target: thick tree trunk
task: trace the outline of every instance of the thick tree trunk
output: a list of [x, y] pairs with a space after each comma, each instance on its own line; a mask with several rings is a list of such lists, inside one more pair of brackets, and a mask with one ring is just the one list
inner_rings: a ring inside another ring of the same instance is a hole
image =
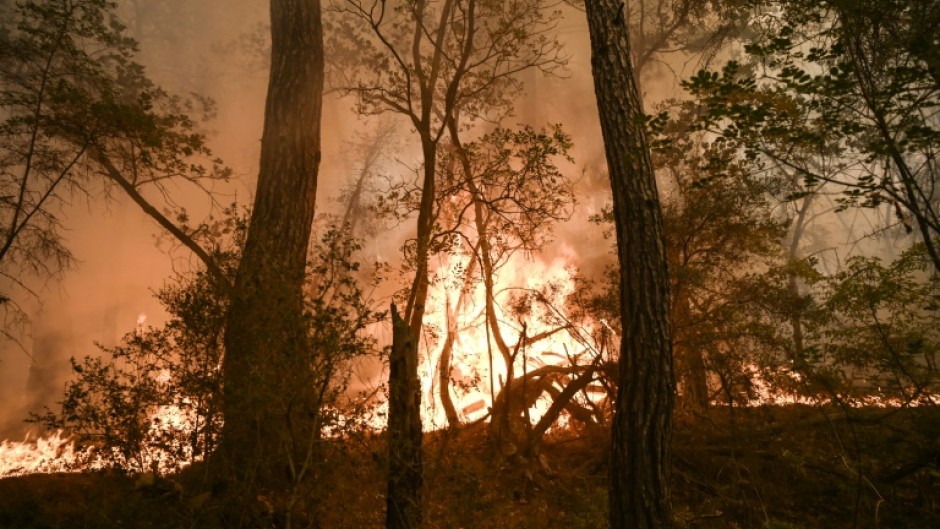
[[422, 428], [420, 414], [420, 385], [417, 375], [418, 345], [406, 321], [399, 316], [396, 306], [392, 305], [391, 312], [393, 331], [393, 339], [390, 360], [389, 397], [389, 456], [386, 525], [387, 529], [417, 529], [421, 524], [422, 513], [421, 506], [422, 470]]
[[610, 477], [610, 522], [613, 529], [647, 529], [672, 527], [666, 487], [674, 387], [669, 320], [668, 276], [660, 205], [643, 123], [642, 108], [631, 63], [628, 30], [620, 12], [622, 3], [614, 0], [585, 1], [591, 41], [593, 76], [612, 187], [620, 267], [623, 332], [621, 347], [620, 374], [612, 431], [612, 453]]
[[310, 417], [315, 416], [310, 356], [305, 337], [302, 290], [314, 211], [320, 150], [320, 124], [323, 84], [323, 56], [320, 0], [271, 0], [272, 61], [266, 105], [258, 183], [247, 240], [236, 279], [225, 335], [226, 353], [222, 368], [224, 424], [216, 473], [254, 500], [257, 490], [279, 490], [297, 476], [297, 465], [304, 461], [311, 440]]

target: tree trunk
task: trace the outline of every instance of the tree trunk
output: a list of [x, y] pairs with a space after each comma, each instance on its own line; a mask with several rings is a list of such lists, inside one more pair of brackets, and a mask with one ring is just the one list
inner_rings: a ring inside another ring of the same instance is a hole
[[688, 332], [682, 330], [690, 328], [691, 308], [687, 289], [680, 283], [672, 291], [672, 311], [671, 322], [673, 326], [673, 354], [676, 364], [677, 375], [681, 381], [682, 393], [679, 406], [686, 409], [703, 410], [707, 408], [709, 404], [708, 373], [706, 367], [705, 356], [700, 347], [689, 347], [688, 343], [689, 339]]
[[447, 332], [444, 344], [442, 348], [439, 362], [438, 377], [438, 391], [442, 407], [444, 411], [448, 424], [449, 428], [459, 428], [461, 424], [459, 416], [452, 398], [450, 394], [450, 377], [452, 369], [452, 361], [453, 347], [455, 343], [457, 330], [454, 318], [456, 317], [449, 314], [447, 324]]
[[417, 343], [406, 321], [400, 317], [396, 307], [392, 304], [391, 311], [393, 331], [393, 340], [390, 358], [389, 399], [389, 456], [386, 525], [386, 529], [417, 529], [421, 524], [422, 513], [421, 508], [422, 464], [421, 452], [422, 430], [420, 415], [420, 386], [417, 374]]
[[451, 308], [449, 298], [446, 303], [447, 318], [446, 325], [447, 325], [445, 341], [442, 348], [439, 364], [438, 377], [440, 399], [450, 428], [457, 428], [461, 426], [460, 418], [450, 394], [453, 349], [456, 342], [458, 331], [458, 318], [464, 312], [467, 300], [471, 291], [477, 261], [475, 257], [480, 247], [475, 247], [470, 257], [466, 270], [463, 284], [454, 307]]
[[642, 106], [636, 86], [630, 55], [628, 29], [619, 14], [621, 2], [613, 0], [598, 0], [585, 3], [591, 41], [593, 76], [612, 189], [620, 268], [622, 335], [619, 383], [612, 427], [612, 454], [610, 476], [610, 522], [613, 529], [647, 529], [672, 527], [667, 489], [667, 473], [674, 388], [669, 319], [669, 288], [660, 204], [643, 123]]
[[698, 348], [686, 349], [681, 352], [677, 351], [675, 356], [677, 357], [681, 354], [684, 359], [686, 364], [683, 374], [683, 386], [685, 391], [684, 400], [687, 408], [697, 410], [703, 410], [708, 408], [710, 394], [708, 386], [708, 372], [706, 368], [705, 356], [702, 350]]
[[[393, 339], [390, 363], [388, 432], [389, 436], [389, 469], [387, 494], [386, 529], [413, 529], [420, 526], [422, 516], [421, 507], [422, 463], [421, 455], [422, 429], [420, 414], [421, 392], [418, 377], [418, 338], [421, 334], [429, 287], [428, 262], [434, 226], [435, 165], [437, 149], [437, 141], [423, 131], [421, 135], [425, 168], [417, 226], [415, 258], [415, 276], [410, 290], [404, 319], [399, 316], [394, 305], [392, 311]], [[430, 123], [429, 110], [423, 123]]]
[[[472, 197], [474, 209], [474, 224], [477, 230], [478, 244], [478, 253], [485, 294], [485, 327], [489, 337], [491, 337], [503, 359], [506, 370], [506, 376], [502, 387], [507, 387], [512, 383], [514, 376], [514, 357], [500, 330], [496, 312], [493, 252], [489, 239], [488, 218], [486, 211], [485, 199], [482, 192], [475, 183], [471, 161], [467, 152], [460, 139], [457, 117], [456, 113], [448, 123], [448, 129], [452, 143], [460, 161], [464, 178]], [[489, 376], [492, 382], [494, 375], [491, 367]], [[492, 420], [496, 419], [495, 415]]]
[[792, 360], [798, 369], [807, 369], [803, 333], [802, 308], [798, 301], [801, 296], [797, 274], [792, 268], [799, 259], [799, 246], [808, 221], [808, 215], [815, 196], [811, 194], [804, 197], [801, 205], [793, 222], [793, 229], [790, 242], [787, 251], [788, 262], [791, 267], [787, 274], [788, 278], [787, 290], [794, 304], [792, 312], [789, 317], [793, 336], [793, 343]]
[[323, 51], [320, 0], [270, 0], [272, 56], [256, 195], [247, 239], [236, 280], [225, 335], [226, 352], [222, 368], [224, 424], [216, 473], [254, 501], [261, 490], [280, 490], [297, 476], [297, 462], [304, 461], [312, 434], [309, 419], [317, 413], [312, 392], [312, 371], [303, 318], [303, 287], [308, 246], [314, 214], [318, 169], [321, 155], [320, 129], [323, 83]]

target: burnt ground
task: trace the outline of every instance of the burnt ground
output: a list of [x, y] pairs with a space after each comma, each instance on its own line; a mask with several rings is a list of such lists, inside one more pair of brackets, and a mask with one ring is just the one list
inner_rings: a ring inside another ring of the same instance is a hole
[[[940, 527], [940, 410], [930, 408], [895, 410], [843, 410], [792, 406], [783, 408], [715, 409], [702, 413], [682, 413], [677, 416], [673, 447], [672, 498], [677, 528], [752, 528], [775, 529], [817, 528], [926, 529]], [[571, 528], [597, 528], [606, 526], [607, 431], [601, 427], [558, 433], [545, 440], [540, 457], [524, 461], [496, 457], [487, 440], [484, 426], [425, 435], [425, 526], [429, 528]], [[38, 475], [0, 480], [0, 528], [165, 528], [216, 527], [217, 509], [210, 494], [199, 489], [199, 467], [178, 475], [149, 481], [112, 471], [81, 474]], [[352, 438], [333, 447], [315, 487], [317, 502], [310, 508], [321, 528], [381, 528], [384, 520], [383, 440], [378, 436]]]

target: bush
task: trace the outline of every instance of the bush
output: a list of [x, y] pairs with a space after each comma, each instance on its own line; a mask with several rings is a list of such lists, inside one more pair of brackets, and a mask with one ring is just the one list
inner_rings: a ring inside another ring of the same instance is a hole
[[[67, 384], [60, 409], [33, 416], [32, 421], [73, 434], [80, 445], [91, 448], [80, 463], [86, 466], [109, 466], [136, 472], [148, 470], [173, 471], [208, 456], [216, 448], [223, 421], [221, 413], [223, 341], [228, 301], [223, 287], [216, 284], [208, 273], [202, 270], [164, 286], [156, 295], [172, 317], [162, 328], [140, 328], [124, 337], [119, 346], [101, 349], [105, 355], [71, 360], [75, 377]], [[308, 271], [305, 317], [319, 413], [313, 419], [318, 431], [341, 429], [348, 421], [334, 406], [347, 389], [347, 361], [374, 349], [373, 339], [360, 332], [382, 315], [371, 310], [355, 276], [360, 264], [353, 259], [359, 245], [345, 237], [345, 230], [333, 227], [315, 247]], [[215, 252], [225, 271], [234, 276], [245, 229], [244, 219], [233, 217], [224, 222], [229, 228], [215, 233], [214, 238], [234, 234], [229, 250]]]

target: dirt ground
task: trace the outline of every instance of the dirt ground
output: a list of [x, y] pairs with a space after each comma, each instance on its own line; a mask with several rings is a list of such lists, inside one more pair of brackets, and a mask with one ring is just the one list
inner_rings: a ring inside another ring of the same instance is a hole
[[[703, 413], [678, 413], [675, 420], [671, 490], [676, 528], [849, 529], [940, 529], [940, 410], [929, 408], [895, 410], [822, 408], [791, 406], [738, 409], [716, 408]], [[453, 432], [436, 432], [425, 436], [425, 528], [459, 529], [515, 528], [526, 529], [598, 528], [606, 526], [608, 432], [603, 426], [553, 433], [543, 444], [540, 455], [526, 460], [496, 455], [487, 440], [485, 426], [480, 425]], [[38, 475], [0, 480], [0, 528], [178, 528], [215, 527], [212, 494], [199, 488], [199, 467], [182, 474], [149, 480], [112, 471], [81, 474]], [[309, 503], [315, 526], [325, 529], [382, 528], [384, 519], [384, 443], [381, 435], [348, 439], [331, 447]]]

